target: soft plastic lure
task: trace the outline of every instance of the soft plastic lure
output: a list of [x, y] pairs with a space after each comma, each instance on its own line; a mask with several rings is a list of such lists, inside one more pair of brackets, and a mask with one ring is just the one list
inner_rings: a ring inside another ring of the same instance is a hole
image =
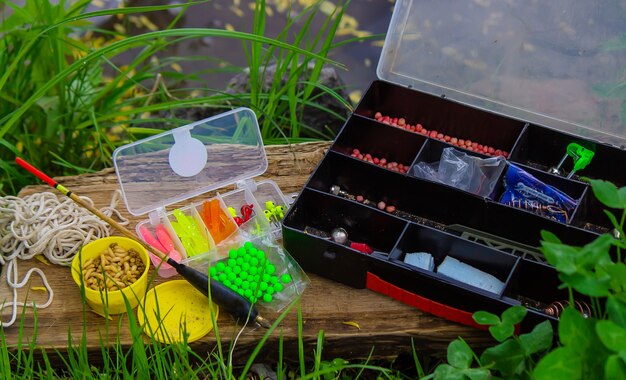
[[202, 234], [196, 221], [193, 217], [187, 216], [179, 209], [175, 209], [173, 213], [177, 221], [171, 223], [176, 233], [179, 237], [186, 251], [188, 256], [192, 256], [209, 251], [209, 242]]

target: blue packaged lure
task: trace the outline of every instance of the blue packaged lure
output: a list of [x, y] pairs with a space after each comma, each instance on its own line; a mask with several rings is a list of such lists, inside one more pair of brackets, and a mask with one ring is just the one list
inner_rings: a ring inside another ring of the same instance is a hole
[[572, 198], [555, 188], [542, 182], [527, 172], [518, 167], [513, 164], [509, 164], [509, 168], [506, 175], [504, 184], [506, 190], [500, 199], [500, 203], [514, 207], [528, 210], [545, 217], [564, 223], [568, 223], [573, 212], [577, 204]]

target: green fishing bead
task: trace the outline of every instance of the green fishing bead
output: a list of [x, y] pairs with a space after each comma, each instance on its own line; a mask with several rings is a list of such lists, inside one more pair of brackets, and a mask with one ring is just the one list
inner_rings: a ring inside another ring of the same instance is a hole
[[244, 296], [245, 293], [243, 289], [238, 289], [237, 292], [239, 294], [242, 296]]
[[244, 296], [249, 299], [252, 298], [253, 294], [252, 290], [248, 289], [245, 289], [244, 292]]
[[209, 275], [212, 277], [216, 275], [217, 274], [217, 270], [216, 267], [213, 266], [209, 268]]
[[258, 256], [259, 260], [264, 259], [266, 256], [264, 251], [260, 250], [257, 253], [257, 258]]
[[276, 284], [279, 283], [279, 280], [277, 276], [273, 275], [272, 277], [271, 275], [270, 281], [272, 284]]
[[226, 279], [222, 282], [225, 286], [230, 287], [231, 287], [232, 283], [230, 280]]
[[248, 250], [249, 250], [254, 247], [251, 242], [247, 241], [248, 242], [245, 242], [243, 247]]
[[275, 291], [274, 287], [270, 286], [269, 286], [266, 291], [266, 294], [270, 294], [270, 295], [275, 293]]
[[260, 290], [257, 290], [256, 292], [256, 296], [257, 298], [261, 298], [262, 297], [264, 293]]
[[247, 251], [246, 253], [243, 258], [244, 258], [244, 263], [249, 263], [252, 257]]
[[222, 273], [218, 275], [218, 278], [220, 282], [224, 283], [225, 280], [227, 280], [227, 275], [224, 273]]
[[215, 267], [218, 272], [223, 272], [226, 266], [226, 264], [225, 264], [221, 261], [217, 263]]
[[240, 266], [242, 265], [244, 261], [243, 258], [244, 257], [238, 257], [236, 260], [236, 264]]
[[229, 267], [233, 267], [237, 265], [237, 263], [235, 259], [229, 259], [228, 261], [228, 265]]
[[233, 273], [235, 274], [239, 274], [241, 271], [241, 267], [237, 266], [233, 268]]
[[234, 284], [237, 286], [241, 286], [243, 284], [243, 280], [240, 278], [238, 277], [234, 279]]
[[233, 249], [229, 251], [229, 258], [232, 259], [236, 259], [238, 257], [238, 253], [237, 250]]
[[265, 282], [261, 282], [259, 286], [259, 289], [262, 291], [266, 291], [268, 288], [268, 284]]
[[269, 274], [265, 273], [262, 276], [263, 281], [266, 282], [270, 282], [271, 280], [271, 276]]
[[281, 277], [281, 281], [286, 284], [290, 282], [292, 279], [290, 275], [288, 274], [283, 274]]
[[273, 299], [272, 295], [267, 293], [263, 295], [263, 301], [264, 301], [268, 303], [272, 301]]
[[251, 283], [252, 282], [254, 281], [254, 276], [251, 274], [249, 274], [246, 279], [247, 281]]
[[240, 285], [242, 289], [250, 289], [250, 283], [247, 281], [242, 281]]
[[243, 279], [247, 279], [248, 275], [248, 272], [247, 272], [243, 270], [239, 273], [239, 276]]
[[256, 257], [251, 257], [250, 261], [250, 265], [253, 267], [255, 267], [259, 265], [259, 259]]
[[283, 291], [284, 289], [283, 285], [279, 283], [278, 283], [274, 285], [274, 289], [277, 293]]
[[228, 280], [232, 282], [233, 281], [234, 281], [237, 276], [235, 275], [237, 274], [235, 274], [231, 272], [232, 273], [227, 274], [227, 276]]
[[242, 268], [244, 271], [248, 271], [250, 269], [250, 265], [249, 263], [244, 261], [243, 265], [242, 263]]
[[227, 266], [222, 273], [228, 274], [232, 273], [233, 267]]
[[254, 281], [256, 282], [260, 282], [261, 278], [262, 277], [258, 274], [254, 275]]
[[255, 266], [251, 266], [248, 271], [250, 275], [256, 275], [258, 272], [258, 268]]
[[275, 266], [271, 264], [268, 264], [266, 267], [266, 273], [268, 273], [270, 275], [274, 274], [276, 270]]
[[257, 290], [259, 286], [260, 285], [256, 282], [251, 282], [250, 285], [250, 289], [255, 290]]
[[238, 252], [238, 256], [239, 256], [243, 257], [241, 256], [245, 255], [246, 251], [247, 250], [243, 247], [241, 247], [237, 250]]
[[257, 301], [257, 297], [253, 296], [249, 297], [249, 299], [251, 303], [255, 303]]

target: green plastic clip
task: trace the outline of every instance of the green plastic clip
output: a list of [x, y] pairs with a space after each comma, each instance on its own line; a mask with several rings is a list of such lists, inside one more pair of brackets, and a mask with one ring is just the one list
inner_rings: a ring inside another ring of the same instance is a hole
[[574, 164], [573, 168], [569, 174], [568, 174], [567, 178], [571, 178], [576, 172], [584, 168], [589, 165], [591, 161], [595, 154], [595, 152], [580, 145], [576, 143], [571, 143], [567, 146], [565, 154], [557, 166], [549, 169], [549, 173], [557, 175], [562, 175], [561, 168], [566, 160], [568, 156], [572, 158]]
[[589, 149], [585, 148], [578, 144], [574, 143], [570, 143], [567, 147], [567, 154], [572, 158], [574, 162], [574, 166], [572, 170], [566, 178], [571, 178], [574, 174], [576, 172], [584, 168], [589, 165], [595, 154], [595, 152]]

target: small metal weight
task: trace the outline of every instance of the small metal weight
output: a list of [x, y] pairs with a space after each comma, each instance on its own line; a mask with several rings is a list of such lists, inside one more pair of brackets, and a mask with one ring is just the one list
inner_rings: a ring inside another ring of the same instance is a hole
[[331, 231], [331, 238], [333, 241], [343, 245], [347, 243], [348, 239], [348, 235], [346, 230], [342, 228], [336, 228]]
[[332, 185], [330, 189], [330, 193], [331, 193], [334, 195], [345, 197], [347, 196], [347, 192], [342, 190], [341, 190], [340, 186], [336, 185]]

